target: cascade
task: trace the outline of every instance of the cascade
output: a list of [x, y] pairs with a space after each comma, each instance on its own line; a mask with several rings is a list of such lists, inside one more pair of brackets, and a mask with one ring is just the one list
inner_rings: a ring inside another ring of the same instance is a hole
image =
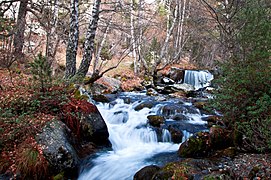
[[171, 136], [170, 132], [166, 129], [163, 129], [162, 132], [162, 142], [171, 142]]
[[209, 86], [211, 81], [215, 78], [214, 77], [208, 70], [185, 70], [184, 81], [184, 83], [193, 85], [195, 88], [195, 90]]
[[[161, 138], [162, 142], [158, 141], [158, 136], [155, 130], [147, 124], [147, 116], [150, 115], [158, 114], [162, 106], [166, 105], [166, 102], [160, 103], [150, 109], [146, 107], [140, 110], [135, 111], [135, 107], [144, 101], [145, 95], [133, 93], [127, 93], [124, 95], [136, 99], [131, 104], [126, 104], [124, 100], [120, 98], [116, 99], [113, 103], [98, 103], [96, 105], [103, 117], [107, 125], [109, 133], [109, 139], [112, 145], [112, 149], [104, 152], [97, 153], [97, 157], [82, 165], [79, 180], [116, 180], [133, 179], [134, 174], [143, 167], [154, 163], [148, 160], [157, 155], [164, 153], [173, 153], [177, 151], [180, 144], [176, 144], [172, 143], [170, 133], [167, 129], [163, 129]], [[194, 120], [192, 115], [188, 122], [199, 123], [204, 123], [197, 118]], [[184, 134], [183, 141], [192, 135], [184, 130]], [[170, 123], [173, 120], [167, 119]]]

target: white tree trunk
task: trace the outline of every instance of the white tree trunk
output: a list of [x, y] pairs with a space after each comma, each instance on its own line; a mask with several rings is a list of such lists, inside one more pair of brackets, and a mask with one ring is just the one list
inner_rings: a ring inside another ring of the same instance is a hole
[[133, 0], [130, 0], [130, 24], [131, 38], [132, 50], [133, 58], [134, 68], [134, 72], [135, 74], [139, 73], [137, 71], [137, 61], [136, 46], [135, 34], [134, 21], [134, 15]]
[[94, 42], [97, 28], [98, 24], [99, 16], [99, 10], [101, 2], [101, 0], [95, 0], [94, 5], [93, 3], [92, 15], [89, 24], [85, 39], [84, 48], [83, 58], [80, 65], [78, 70], [76, 74], [80, 76], [86, 76], [87, 73], [91, 62], [94, 50]]
[[70, 19], [70, 27], [69, 38], [67, 47], [66, 52], [66, 63], [65, 78], [69, 78], [75, 75], [76, 71], [76, 58], [78, 46], [79, 32], [79, 23], [78, 19], [79, 13], [78, 15], [79, 9], [78, 10], [79, 3], [78, 5], [78, 0], [71, 0], [70, 11], [71, 12]]
[[51, 66], [53, 75], [54, 75], [56, 66], [55, 56], [57, 48], [58, 40], [58, 36], [56, 31], [57, 27], [58, 19], [58, 11], [59, 9], [58, 4], [58, 0], [55, 0], [53, 6], [51, 15], [51, 19], [48, 19], [48, 23], [47, 40], [46, 55], [48, 62], [50, 65]]

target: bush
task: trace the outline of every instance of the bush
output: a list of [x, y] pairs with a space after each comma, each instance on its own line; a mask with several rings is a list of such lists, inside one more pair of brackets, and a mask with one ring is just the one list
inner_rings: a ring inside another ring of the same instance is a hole
[[271, 134], [270, 130], [271, 126], [271, 74], [271, 50], [271, 25], [269, 17], [270, 7], [266, 6], [265, 1], [247, 1], [238, 13], [237, 20], [239, 23], [243, 21], [245, 23], [243, 27], [239, 32], [235, 42], [239, 44], [239, 51], [234, 52], [232, 59], [223, 65], [223, 76], [217, 81], [221, 88], [213, 102], [214, 107], [223, 113], [224, 119], [231, 129], [233, 129], [237, 139], [235, 139], [237, 145], [242, 146], [241, 149], [252, 151], [271, 151]]
[[31, 64], [30, 62], [31, 72], [33, 76], [33, 79], [34, 83], [37, 83], [37, 85], [39, 88], [41, 92], [45, 92], [46, 90], [47, 89], [51, 87], [52, 79], [52, 73], [50, 65], [45, 57], [40, 53], [39, 52], [38, 57], [37, 56]]

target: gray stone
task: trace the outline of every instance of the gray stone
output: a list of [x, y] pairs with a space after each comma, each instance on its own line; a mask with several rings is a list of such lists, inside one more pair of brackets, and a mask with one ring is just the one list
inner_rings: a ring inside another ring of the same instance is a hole
[[195, 89], [193, 86], [193, 85], [188, 84], [184, 83], [182, 84], [175, 84], [174, 83], [173, 88], [180, 91], [188, 92], [196, 90]]
[[79, 162], [78, 157], [75, 150], [71, 144], [70, 137], [70, 130], [64, 123], [60, 121], [55, 120], [51, 122], [42, 130], [42, 132], [36, 136], [37, 140], [37, 141], [43, 148], [43, 153], [46, 158], [50, 164], [50, 166], [54, 171], [59, 172], [69, 169], [73, 169], [77, 167]]

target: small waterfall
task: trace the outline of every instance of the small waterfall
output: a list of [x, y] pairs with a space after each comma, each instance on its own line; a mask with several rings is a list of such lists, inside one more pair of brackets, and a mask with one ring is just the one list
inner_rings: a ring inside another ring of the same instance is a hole
[[185, 70], [184, 81], [184, 83], [192, 85], [195, 87], [195, 90], [209, 86], [211, 81], [212, 79], [213, 81], [214, 77], [208, 70], [198, 70], [200, 71], [192, 70]]
[[162, 142], [171, 142], [171, 136], [170, 132], [166, 129], [163, 129], [162, 132]]
[[[78, 180], [132, 180], [134, 174], [143, 167], [154, 163], [148, 160], [156, 155], [176, 152], [178, 149], [180, 144], [175, 144], [171, 142], [171, 137], [170, 132], [166, 129], [162, 129], [162, 142], [159, 141], [155, 130], [149, 126], [147, 116], [157, 114], [161, 111], [161, 107], [166, 105], [165, 102], [158, 104], [150, 109], [146, 107], [140, 110], [135, 111], [135, 107], [146, 100], [151, 101], [143, 98], [151, 98], [140, 94], [131, 93], [129, 94], [125, 93], [125, 98], [130, 97], [133, 99], [137, 99], [132, 103], [126, 104], [124, 100], [120, 98], [111, 103], [100, 103], [96, 104], [107, 125], [109, 133], [109, 139], [112, 145], [112, 150], [98, 153], [96, 158], [95, 158], [83, 165]], [[190, 135], [187, 131], [184, 134], [184, 140]], [[192, 104], [183, 104], [186, 106], [190, 106]]]

